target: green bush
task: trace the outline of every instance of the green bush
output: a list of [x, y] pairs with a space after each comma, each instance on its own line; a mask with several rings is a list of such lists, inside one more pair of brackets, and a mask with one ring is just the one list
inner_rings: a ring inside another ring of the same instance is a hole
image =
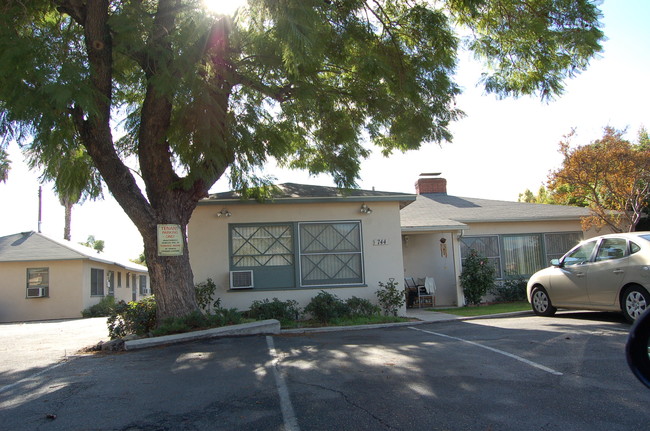
[[471, 249], [468, 256], [464, 260], [463, 265], [463, 269], [460, 276], [460, 283], [462, 287], [466, 302], [469, 304], [480, 304], [481, 299], [494, 284], [495, 278], [495, 267], [489, 263], [488, 259], [482, 256], [475, 250]]
[[313, 318], [322, 323], [327, 323], [334, 319], [343, 317], [349, 314], [349, 310], [345, 302], [344, 302], [335, 295], [324, 291], [321, 291], [318, 295], [313, 298], [305, 308], [305, 312], [311, 314]]
[[383, 310], [385, 315], [397, 316], [398, 310], [405, 304], [405, 296], [403, 291], [397, 289], [398, 282], [395, 282], [394, 278], [390, 278], [387, 283], [378, 282], [380, 289], [376, 292], [380, 305]]
[[153, 295], [136, 302], [132, 301], [128, 303], [121, 301], [116, 303], [107, 320], [110, 339], [115, 339], [123, 337], [130, 334], [135, 334], [141, 336], [149, 334], [155, 328], [156, 320], [156, 307], [155, 296]]
[[372, 304], [369, 300], [353, 296], [345, 301], [348, 309], [348, 313], [349, 317], [369, 317], [374, 316], [380, 314], [381, 310], [377, 305]]
[[213, 313], [206, 314], [196, 311], [182, 317], [171, 318], [167, 319], [157, 328], [151, 331], [151, 335], [156, 336], [160, 336], [187, 332], [218, 327], [240, 323], [243, 320], [241, 314], [235, 309], [225, 309], [219, 308]]
[[277, 298], [273, 298], [272, 302], [267, 299], [261, 301], [257, 300], [253, 301], [250, 308], [249, 315], [252, 318], [257, 320], [276, 319], [283, 323], [299, 320], [301, 312], [297, 301], [293, 300], [281, 301]]
[[519, 278], [507, 279], [500, 284], [496, 284], [491, 287], [489, 291], [495, 297], [495, 301], [502, 302], [507, 302], [526, 301], [526, 293], [527, 279], [520, 277]]
[[195, 285], [195, 289], [196, 297], [198, 303], [201, 309], [206, 313], [210, 312], [212, 310], [220, 309], [221, 303], [221, 298], [214, 300], [214, 296], [216, 289], [216, 285], [210, 277], [204, 282], [202, 282]]
[[115, 300], [113, 296], [107, 296], [102, 298], [98, 304], [95, 304], [81, 312], [83, 318], [102, 317], [106, 317], [110, 315], [114, 309], [116, 305]]

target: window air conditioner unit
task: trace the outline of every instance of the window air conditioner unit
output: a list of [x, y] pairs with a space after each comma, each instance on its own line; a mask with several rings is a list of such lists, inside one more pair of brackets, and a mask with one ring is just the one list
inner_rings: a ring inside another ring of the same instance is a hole
[[27, 291], [27, 297], [30, 298], [45, 297], [45, 288], [40, 287], [38, 288], [28, 288]]
[[230, 289], [244, 289], [253, 288], [253, 270], [241, 270], [239, 271], [230, 271]]

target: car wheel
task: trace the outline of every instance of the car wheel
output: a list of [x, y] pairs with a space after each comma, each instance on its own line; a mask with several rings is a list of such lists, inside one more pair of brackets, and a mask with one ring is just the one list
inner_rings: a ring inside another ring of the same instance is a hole
[[535, 287], [532, 293], [531, 302], [532, 308], [535, 314], [541, 316], [550, 316], [554, 315], [557, 310], [552, 304], [550, 299], [545, 289], [541, 287]]
[[634, 322], [650, 305], [650, 296], [644, 288], [639, 286], [631, 286], [626, 289], [623, 294], [621, 304], [623, 313], [628, 322]]

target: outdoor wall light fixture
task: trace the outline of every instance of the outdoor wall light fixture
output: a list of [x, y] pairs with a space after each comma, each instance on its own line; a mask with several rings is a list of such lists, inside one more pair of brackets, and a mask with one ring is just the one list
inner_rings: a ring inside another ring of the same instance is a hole
[[217, 217], [228, 217], [232, 216], [232, 213], [225, 208], [224, 208], [217, 213]]
[[368, 214], [368, 215], [372, 213], [372, 209], [370, 208], [364, 203], [361, 207], [360, 210], [361, 213]]

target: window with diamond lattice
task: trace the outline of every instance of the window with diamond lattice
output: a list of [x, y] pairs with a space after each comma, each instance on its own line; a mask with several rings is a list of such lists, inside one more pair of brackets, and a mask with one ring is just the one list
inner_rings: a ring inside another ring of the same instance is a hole
[[299, 227], [300, 259], [300, 271], [301, 285], [306, 286], [356, 284], [363, 284], [363, 271], [361, 239], [361, 228], [359, 222], [324, 222], [322, 223], [300, 223]]
[[293, 229], [291, 224], [283, 224], [281, 225], [253, 225], [233, 226], [231, 230], [231, 245], [232, 249], [231, 258], [231, 267], [236, 268], [267, 267], [272, 266], [286, 266], [293, 265]]
[[496, 274], [499, 279], [501, 276], [501, 260], [499, 244], [499, 236], [493, 236], [461, 237], [460, 241], [461, 249], [461, 258], [463, 262], [465, 258], [469, 253], [471, 249], [476, 250], [478, 254], [488, 259], [488, 261], [494, 265]]

